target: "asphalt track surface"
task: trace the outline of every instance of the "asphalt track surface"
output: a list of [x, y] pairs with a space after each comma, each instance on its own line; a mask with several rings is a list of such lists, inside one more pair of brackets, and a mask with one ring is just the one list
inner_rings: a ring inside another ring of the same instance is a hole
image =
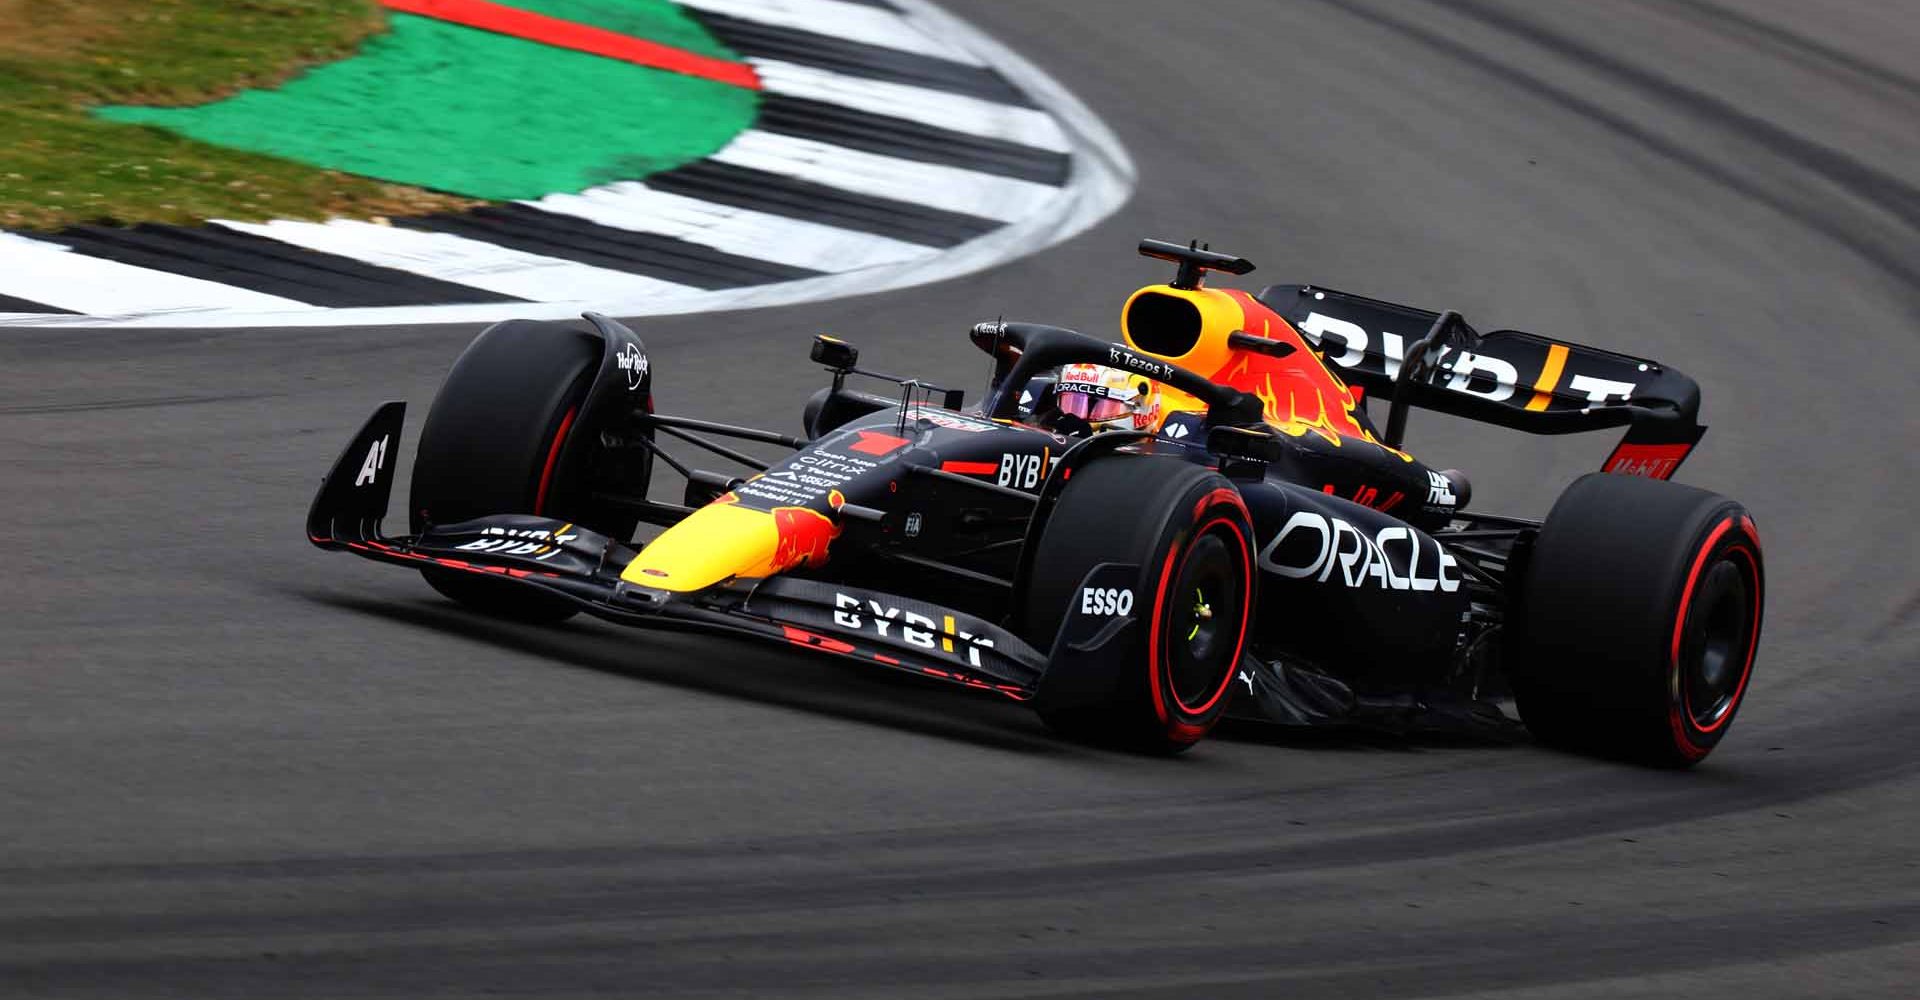
[[[1703, 383], [1711, 432], [1680, 478], [1745, 499], [1762, 525], [1772, 586], [1757, 680], [1730, 739], [1697, 771], [1662, 774], [1524, 748], [1234, 733], [1169, 762], [1062, 745], [1022, 709], [777, 650], [586, 623], [547, 630], [492, 624], [442, 603], [412, 575], [310, 549], [299, 527], [315, 479], [378, 400], [413, 399], [413, 426], [469, 329], [111, 334], [9, 331], [0, 340], [0, 499], [8, 560], [0, 657], [0, 996], [421, 997], [516, 994], [872, 996], [1911, 996], [1920, 977], [1919, 548], [1913, 528], [1920, 223], [1920, 23], [1902, 3], [1681, 0], [1542, 5], [1517, 0], [1014, 4], [975, 1], [953, 7], [1054, 72], [1115, 126], [1142, 168], [1137, 200], [1091, 233], [1027, 261], [943, 285], [810, 307], [646, 322], [663, 408], [791, 428], [817, 377], [803, 359], [808, 335], [828, 329], [855, 339], [875, 367], [975, 379], [985, 368], [960, 336], [969, 320], [1002, 314], [1110, 331], [1123, 294], [1164, 270], [1130, 254], [1137, 236], [1199, 237], [1254, 258], [1268, 280], [1308, 280], [1663, 358]], [[1612, 442], [1534, 439], [1423, 417], [1412, 441], [1431, 461], [1471, 469], [1485, 508], [1537, 513]]]

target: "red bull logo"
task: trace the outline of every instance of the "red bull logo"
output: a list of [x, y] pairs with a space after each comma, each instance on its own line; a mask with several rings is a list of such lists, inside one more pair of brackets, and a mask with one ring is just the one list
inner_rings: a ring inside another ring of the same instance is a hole
[[825, 515], [806, 507], [781, 505], [770, 512], [777, 537], [776, 547], [770, 562], [770, 573], [778, 573], [800, 565], [819, 567], [827, 562], [831, 542], [840, 532], [841, 528]]

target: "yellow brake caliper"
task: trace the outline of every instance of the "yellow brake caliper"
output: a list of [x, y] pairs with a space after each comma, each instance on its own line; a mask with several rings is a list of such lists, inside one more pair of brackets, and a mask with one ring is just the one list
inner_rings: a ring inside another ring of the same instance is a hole
[[1205, 600], [1202, 590], [1196, 589], [1194, 611], [1196, 620], [1188, 636], [1189, 642], [1196, 637], [1201, 626], [1199, 622], [1211, 619], [1212, 615], [1210, 607]]

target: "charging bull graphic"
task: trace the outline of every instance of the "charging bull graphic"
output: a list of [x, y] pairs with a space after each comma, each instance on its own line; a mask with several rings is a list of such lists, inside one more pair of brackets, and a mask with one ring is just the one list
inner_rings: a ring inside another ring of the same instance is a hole
[[777, 541], [771, 563], [771, 572], [778, 573], [798, 566], [819, 567], [827, 562], [831, 542], [840, 534], [840, 527], [825, 515], [806, 507], [782, 506], [770, 511]]

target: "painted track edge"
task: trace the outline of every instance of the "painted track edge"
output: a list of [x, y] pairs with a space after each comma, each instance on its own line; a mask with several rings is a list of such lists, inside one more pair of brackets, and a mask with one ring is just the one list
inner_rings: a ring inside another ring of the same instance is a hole
[[0, 329], [158, 329], [311, 328], [474, 323], [513, 319], [566, 319], [590, 309], [625, 318], [746, 310], [826, 301], [935, 283], [982, 271], [1028, 256], [1072, 238], [1118, 210], [1130, 199], [1138, 176], [1134, 162], [1109, 127], [1071, 91], [1008, 46], [929, 0], [892, 0], [900, 16], [934, 37], [946, 38], [978, 56], [1057, 121], [1070, 140], [1072, 149], [1068, 180], [1042, 210], [924, 259], [773, 284], [640, 299], [345, 308], [254, 312], [231, 310], [110, 316], [63, 314], [0, 314]]

